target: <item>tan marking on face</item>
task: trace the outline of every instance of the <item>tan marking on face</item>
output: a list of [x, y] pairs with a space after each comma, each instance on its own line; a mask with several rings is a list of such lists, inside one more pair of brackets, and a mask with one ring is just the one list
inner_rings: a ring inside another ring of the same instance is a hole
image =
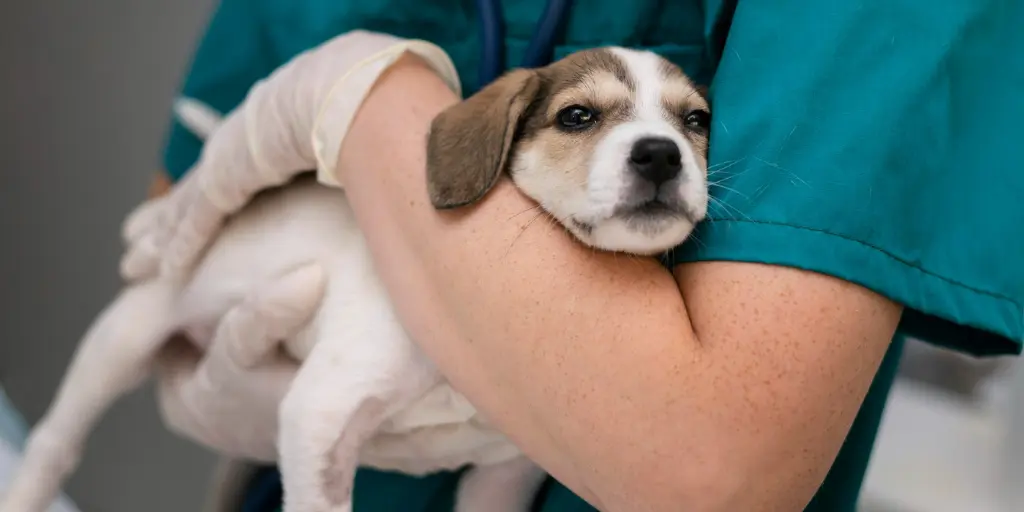
[[605, 70], [600, 70], [582, 77], [578, 84], [568, 87], [557, 93], [551, 100], [545, 113], [547, 118], [554, 119], [560, 110], [573, 105], [581, 105], [605, 113], [629, 107], [633, 97], [633, 92], [628, 85], [617, 79], [613, 73]]
[[695, 110], [710, 111], [708, 102], [703, 91], [690, 80], [677, 66], [667, 60], [663, 62], [660, 70], [665, 81], [662, 87], [662, 100], [665, 110], [672, 115], [672, 123], [690, 142], [700, 165], [705, 168], [707, 164], [708, 141], [708, 134], [695, 131], [686, 127], [683, 122], [687, 114]]
[[[570, 184], [585, 188], [594, 149], [604, 135], [615, 126], [629, 120], [633, 113], [635, 85], [624, 64], [612, 53], [602, 48], [575, 53], [538, 71], [542, 84], [538, 102], [528, 115], [516, 146], [516, 154], [531, 154], [530, 172], [561, 173]], [[576, 105], [593, 110], [599, 116], [596, 125], [587, 130], [568, 132], [558, 127], [558, 114], [564, 109]]]
[[[678, 67], [653, 54], [613, 47], [577, 52], [544, 68], [511, 72], [461, 104], [452, 107], [434, 121], [428, 147], [428, 184], [435, 207], [442, 208], [472, 203], [483, 197], [502, 171], [507, 171], [523, 193], [535, 200], [579, 238], [594, 247], [643, 253], [669, 248], [688, 234], [687, 227], [704, 217], [707, 138], [703, 131], [684, 126], [686, 115], [694, 109], [707, 110], [706, 99]], [[629, 158], [637, 140], [646, 137], [668, 138], [685, 151], [691, 179], [674, 180], [667, 186], [654, 186], [637, 172]], [[575, 105], [594, 111], [596, 121], [585, 128], [576, 130], [559, 125], [560, 112]], [[667, 204], [676, 212], [667, 216], [632, 211], [654, 198]]]

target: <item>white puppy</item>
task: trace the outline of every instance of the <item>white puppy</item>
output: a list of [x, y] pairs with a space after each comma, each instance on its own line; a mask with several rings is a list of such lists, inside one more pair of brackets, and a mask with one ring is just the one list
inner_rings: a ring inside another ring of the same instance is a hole
[[[373, 268], [370, 254], [342, 192], [301, 179], [262, 195], [231, 219], [187, 281], [152, 280], [129, 287], [102, 313], [83, 340], [53, 406], [32, 433], [21, 470], [0, 507], [1, 512], [42, 512], [75, 465], [88, 431], [113, 400], [143, 381], [154, 353], [173, 333], [185, 331], [198, 341], [215, 339], [214, 329], [233, 306], [259, 289], [266, 290], [262, 312], [273, 324], [297, 326], [297, 334], [281, 331], [284, 350], [303, 364], [279, 410], [279, 464], [283, 474], [286, 512], [350, 511], [353, 476], [359, 464], [416, 474], [475, 465], [458, 490], [457, 509], [472, 512], [525, 512], [543, 475], [507, 439], [481, 419], [406, 335]], [[472, 97], [444, 112], [434, 121], [428, 143], [428, 191], [436, 208], [453, 208], [479, 201], [506, 170], [517, 186], [584, 243], [600, 249], [655, 255], [684, 241], [707, 209], [706, 156], [709, 116], [706, 100], [678, 68], [652, 53], [610, 48], [576, 53], [542, 69], [513, 71]], [[387, 439], [399, 436], [415, 439], [416, 453], [395, 453]], [[234, 356], [244, 363], [266, 348], [240, 346]], [[228, 317], [219, 329], [231, 331], [233, 323]]]

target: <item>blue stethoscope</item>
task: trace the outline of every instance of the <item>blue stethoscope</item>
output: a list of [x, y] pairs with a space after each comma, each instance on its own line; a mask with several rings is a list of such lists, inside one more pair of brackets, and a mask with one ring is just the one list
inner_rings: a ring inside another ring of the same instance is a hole
[[[479, 87], [483, 87], [495, 80], [505, 71], [504, 52], [504, 24], [501, 0], [476, 0], [477, 9], [482, 33], [482, 48], [479, 80]], [[521, 66], [525, 68], [541, 67], [551, 62], [557, 37], [566, 20], [572, 5], [572, 0], [548, 0], [544, 10], [527, 48]]]

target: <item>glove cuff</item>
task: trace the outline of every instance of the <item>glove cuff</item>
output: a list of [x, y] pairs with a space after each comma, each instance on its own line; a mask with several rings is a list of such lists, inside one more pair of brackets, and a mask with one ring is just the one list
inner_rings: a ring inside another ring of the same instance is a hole
[[336, 169], [338, 154], [356, 113], [381, 75], [407, 52], [415, 54], [430, 66], [452, 91], [461, 96], [461, 85], [454, 63], [443, 49], [429, 42], [418, 40], [407, 40], [391, 46], [363, 60], [354, 66], [333, 85], [316, 116], [312, 132], [312, 145], [317, 163], [317, 177], [319, 182], [329, 186], [341, 187], [337, 180]]

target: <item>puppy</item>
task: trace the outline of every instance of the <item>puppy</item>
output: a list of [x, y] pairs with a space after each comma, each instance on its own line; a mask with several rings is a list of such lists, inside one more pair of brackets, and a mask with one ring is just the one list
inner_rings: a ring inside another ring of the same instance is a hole
[[[156, 350], [177, 332], [187, 332], [200, 343], [215, 339], [214, 328], [230, 308], [262, 287], [276, 290], [267, 301], [266, 317], [297, 326], [294, 332], [280, 332], [285, 350], [303, 364], [279, 409], [278, 461], [283, 474], [286, 512], [351, 511], [353, 476], [358, 465], [417, 474], [474, 465], [457, 490], [457, 511], [526, 512], [543, 475], [503, 436], [483, 420], [406, 335], [373, 268], [370, 255], [343, 193], [301, 179], [260, 196], [230, 220], [186, 283], [158, 279], [130, 286], [101, 314], [83, 340], [53, 406], [33, 430], [21, 469], [0, 508], [1, 512], [42, 512], [75, 464], [89, 429], [112, 401], [142, 381]], [[682, 243], [707, 210], [706, 155], [710, 117], [707, 100], [678, 68], [654, 54], [612, 47], [578, 52], [542, 69], [514, 71], [434, 119], [427, 144], [429, 197], [437, 209], [455, 208], [480, 201], [505, 172], [515, 184], [583, 243], [598, 249], [652, 255]], [[243, 361], [256, 356], [242, 345], [236, 356]]]

